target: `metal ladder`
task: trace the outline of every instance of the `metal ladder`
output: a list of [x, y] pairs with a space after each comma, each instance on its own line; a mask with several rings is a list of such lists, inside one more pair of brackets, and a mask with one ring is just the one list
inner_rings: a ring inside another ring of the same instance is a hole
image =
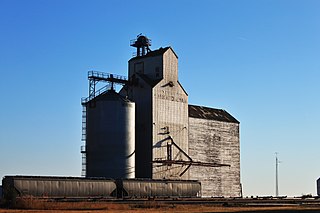
[[87, 106], [83, 105], [82, 116], [82, 139], [81, 139], [84, 143], [85, 144], [81, 146], [82, 162], [82, 167], [81, 176], [85, 177], [86, 175], [86, 119], [87, 115], [86, 111], [86, 107]]

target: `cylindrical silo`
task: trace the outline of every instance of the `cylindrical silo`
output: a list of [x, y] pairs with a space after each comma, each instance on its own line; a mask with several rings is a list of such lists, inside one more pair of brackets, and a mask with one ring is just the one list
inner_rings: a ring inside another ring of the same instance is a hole
[[86, 103], [86, 177], [92, 177], [121, 178], [135, 178], [135, 104], [112, 90], [110, 90], [105, 93], [98, 96]]

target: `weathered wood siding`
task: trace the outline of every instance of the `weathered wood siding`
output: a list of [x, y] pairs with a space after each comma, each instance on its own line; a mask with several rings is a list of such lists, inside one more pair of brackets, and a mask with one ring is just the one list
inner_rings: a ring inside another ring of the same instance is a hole
[[189, 117], [189, 154], [192, 159], [196, 161], [227, 164], [232, 165], [229, 167], [216, 167], [214, 168], [195, 166], [190, 167], [190, 179], [200, 180], [202, 186], [202, 196], [218, 196], [233, 197], [240, 196], [241, 192], [240, 181], [240, 153], [239, 130], [239, 124], [237, 123], [219, 121]]
[[[186, 167], [186, 165], [164, 165], [160, 163], [151, 164], [153, 160], [167, 160], [168, 156], [167, 145], [170, 141], [169, 136], [184, 152], [188, 153], [188, 96], [178, 81], [178, 59], [172, 48], [164, 48], [166, 49], [157, 50], [154, 54], [150, 54], [143, 57], [132, 58], [129, 62], [129, 78], [133, 83], [127, 86], [126, 90], [121, 91], [122, 95], [128, 96], [130, 100], [134, 101], [136, 105], [136, 134], [135, 144], [136, 150], [136, 177], [140, 178], [171, 179], [188, 179], [188, 171], [181, 177], [179, 176]], [[172, 160], [186, 160], [186, 157], [177, 149], [172, 148]]]
[[[153, 100], [152, 104], [153, 109], [152, 113], [153, 119], [153, 160], [168, 160], [167, 144], [171, 142], [167, 137], [171, 137], [176, 144], [185, 152], [188, 153], [188, 97], [182, 87], [178, 82], [178, 59], [172, 50], [168, 49], [163, 56], [163, 68], [160, 72], [163, 78], [153, 89]], [[153, 178], [158, 179], [166, 178], [167, 179], [188, 179], [188, 173], [186, 173], [180, 177], [180, 175], [187, 165], [178, 165], [174, 164], [170, 165], [154, 164], [153, 167]], [[185, 156], [179, 150], [172, 146], [172, 160], [187, 160]], [[172, 85], [168, 85], [171, 81]]]

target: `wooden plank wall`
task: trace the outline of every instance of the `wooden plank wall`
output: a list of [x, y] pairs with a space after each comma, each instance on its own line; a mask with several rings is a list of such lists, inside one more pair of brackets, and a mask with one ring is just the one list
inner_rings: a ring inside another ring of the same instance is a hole
[[195, 166], [190, 167], [190, 179], [195, 179], [200, 181], [202, 185], [202, 196], [209, 196], [218, 197], [222, 196], [227, 197], [237, 197], [241, 195], [240, 176], [240, 151], [239, 128], [239, 124], [237, 123], [225, 122], [189, 117], [189, 154], [192, 159], [196, 161], [214, 163], [230, 164], [230, 167], [218, 167], [214, 168]]

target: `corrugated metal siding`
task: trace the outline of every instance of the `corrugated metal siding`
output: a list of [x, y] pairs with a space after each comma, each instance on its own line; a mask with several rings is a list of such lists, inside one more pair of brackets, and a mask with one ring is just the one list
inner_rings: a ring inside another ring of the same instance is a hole
[[49, 177], [38, 178], [30, 177], [5, 177], [13, 180], [13, 187], [18, 191], [21, 196], [25, 196], [46, 197], [104, 197], [110, 197], [112, 192], [116, 189], [116, 185], [113, 180], [104, 180], [82, 179], [78, 179], [72, 178], [72, 179]]
[[123, 186], [124, 190], [128, 193], [127, 197], [170, 197], [168, 196], [175, 197], [195, 197], [201, 195], [201, 183], [196, 181], [183, 181], [161, 180], [123, 180]]
[[[135, 178], [135, 103], [125, 99], [115, 92], [111, 90], [97, 97], [87, 104], [87, 111], [86, 120], [87, 124], [86, 133], [86, 176], [89, 177], [124, 178]], [[95, 102], [95, 105], [91, 106], [91, 102]]]

